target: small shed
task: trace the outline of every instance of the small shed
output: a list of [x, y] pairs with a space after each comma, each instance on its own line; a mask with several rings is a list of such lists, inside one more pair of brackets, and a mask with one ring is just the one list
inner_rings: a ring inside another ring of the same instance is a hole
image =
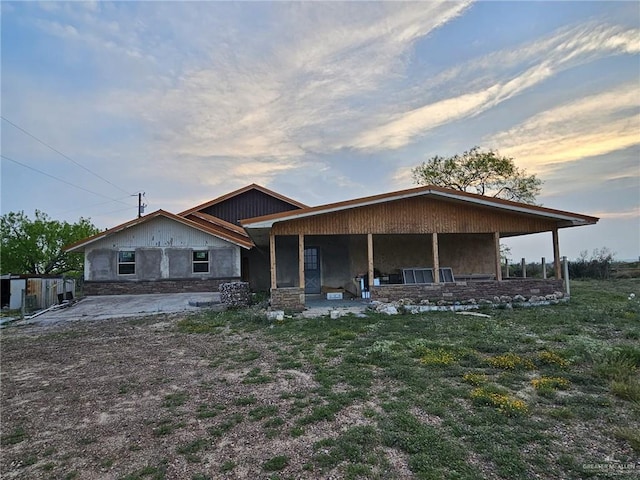
[[44, 309], [59, 303], [63, 300], [73, 298], [76, 286], [75, 279], [65, 277], [61, 275], [20, 275], [9, 274], [1, 276], [1, 300], [2, 308], [8, 308], [12, 310], [17, 310], [22, 308], [22, 293], [24, 290], [25, 298], [25, 305], [28, 310], [33, 310]]

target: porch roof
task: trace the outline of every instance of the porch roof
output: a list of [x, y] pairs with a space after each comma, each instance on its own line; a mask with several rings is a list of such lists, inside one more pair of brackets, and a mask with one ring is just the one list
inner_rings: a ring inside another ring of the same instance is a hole
[[499, 212], [532, 216], [553, 223], [558, 228], [562, 228], [594, 224], [598, 222], [598, 218], [581, 214], [479, 195], [446, 188], [430, 185], [333, 203], [286, 212], [241, 220], [240, 223], [255, 241], [266, 233], [277, 223], [285, 222], [363, 207], [420, 197], [427, 197], [432, 199], [466, 204], [470, 206], [483, 207]]

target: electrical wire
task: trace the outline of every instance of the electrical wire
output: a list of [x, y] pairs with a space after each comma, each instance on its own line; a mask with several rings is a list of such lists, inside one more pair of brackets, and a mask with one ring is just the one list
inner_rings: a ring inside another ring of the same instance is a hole
[[124, 193], [130, 193], [96, 173], [50, 145], [37, 137], [23, 128], [19, 126], [5, 117], [0, 115], [0, 118], [22, 132], [53, 151], [65, 158], [86, 171], [105, 182], [116, 188]]
[[[73, 209], [55, 213], [55, 215], [63, 215], [80, 210], [89, 209], [99, 206], [109, 204], [114, 202], [111, 200], [107, 200], [109, 201], [102, 202], [95, 204], [89, 205], [85, 205], [81, 207]], [[125, 196], [127, 197], [122, 197], [119, 199], [115, 199], [118, 200], [122, 200], [126, 198], [130, 197], [130, 195]], [[136, 208], [136, 205], [131, 205], [126, 208]]]
[[16, 160], [9, 157], [3, 154], [0, 154], [0, 157], [4, 159], [12, 162], [51, 178], [59, 181], [66, 184], [84, 191], [101, 197], [116, 202], [129, 206], [128, 204], [120, 200], [112, 198], [102, 194], [92, 191], [80, 186], [74, 184], [60, 178], [47, 173], [34, 167], [28, 165]]

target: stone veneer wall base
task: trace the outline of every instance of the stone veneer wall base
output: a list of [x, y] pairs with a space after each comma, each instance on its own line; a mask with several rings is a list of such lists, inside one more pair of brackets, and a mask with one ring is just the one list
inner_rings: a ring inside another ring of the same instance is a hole
[[450, 302], [486, 299], [491, 300], [496, 297], [521, 295], [525, 297], [551, 295], [557, 292], [565, 292], [563, 280], [553, 279], [511, 279], [513, 280], [444, 283], [440, 284], [404, 284], [375, 286], [371, 287], [371, 299], [383, 302], [391, 302], [406, 299], [417, 301], [427, 300], [431, 302], [446, 301]]
[[115, 282], [107, 281], [103, 282], [97, 281], [85, 281], [83, 285], [83, 294], [87, 296], [110, 295], [139, 294], [180, 293], [207, 292], [218, 292], [220, 284], [230, 282], [239, 281], [239, 278], [224, 278], [222, 279], [166, 279], [151, 281], [133, 281]]
[[303, 311], [305, 308], [305, 294], [303, 288], [293, 287], [281, 288], [271, 289], [271, 308], [276, 309], [296, 311]]

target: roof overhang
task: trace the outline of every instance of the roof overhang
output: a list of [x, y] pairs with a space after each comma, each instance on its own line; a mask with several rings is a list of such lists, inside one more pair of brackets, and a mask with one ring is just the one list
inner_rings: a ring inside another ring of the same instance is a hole
[[184, 217], [179, 216], [163, 210], [157, 210], [157, 211], [122, 224], [71, 244], [64, 247], [63, 250], [70, 253], [79, 252], [83, 252], [87, 246], [111, 235], [118, 233], [160, 217], [166, 218], [215, 237], [234, 244], [246, 249], [250, 249], [253, 245], [250, 239], [242, 239], [235, 235], [230, 235], [218, 228], [209, 227]]
[[411, 198], [428, 196], [453, 201], [482, 206], [513, 213], [529, 215], [545, 218], [557, 222], [559, 228], [596, 224], [599, 218], [532, 205], [505, 200], [438, 187], [427, 186], [352, 200], [287, 212], [242, 220], [240, 222], [253, 238], [252, 230], [270, 228], [276, 223], [293, 220], [335, 212]]

